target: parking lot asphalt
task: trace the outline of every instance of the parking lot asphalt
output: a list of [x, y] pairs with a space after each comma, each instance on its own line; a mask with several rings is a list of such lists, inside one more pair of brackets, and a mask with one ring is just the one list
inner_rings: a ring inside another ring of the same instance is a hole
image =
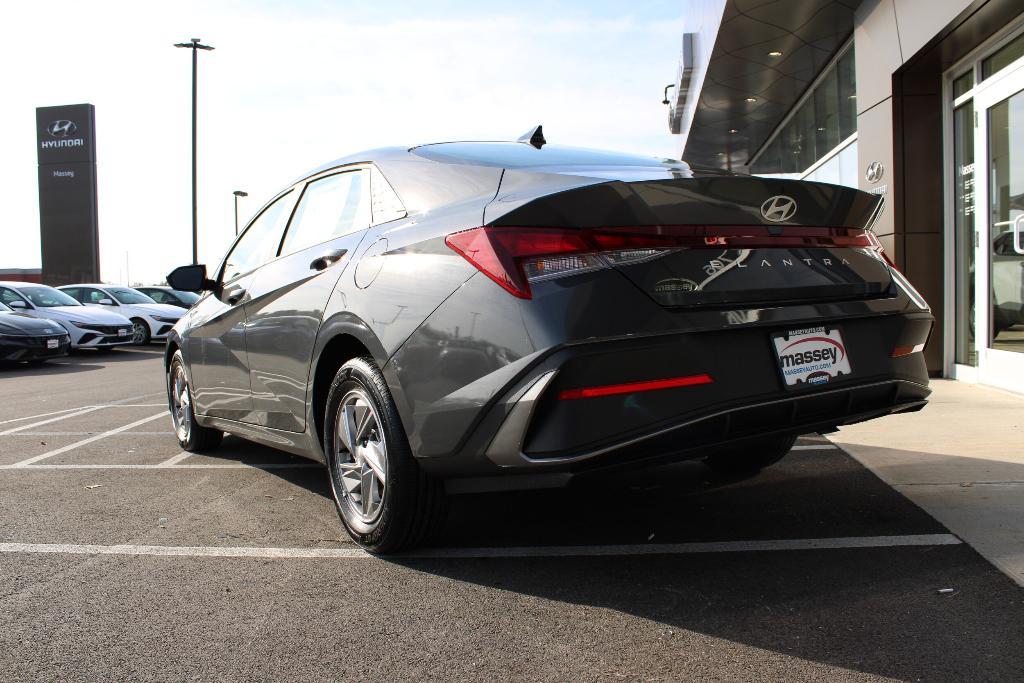
[[0, 367], [0, 680], [520, 680], [1021, 680], [1024, 669], [1024, 592], [945, 528], [822, 437], [807, 436], [785, 460], [754, 478], [726, 481], [696, 462], [580, 481], [565, 490], [467, 496], [454, 499], [438, 546], [402, 558], [377, 559], [360, 552], [343, 533], [319, 465], [229, 437], [219, 451], [206, 455], [181, 454], [166, 415], [160, 348], [74, 355], [43, 367]]

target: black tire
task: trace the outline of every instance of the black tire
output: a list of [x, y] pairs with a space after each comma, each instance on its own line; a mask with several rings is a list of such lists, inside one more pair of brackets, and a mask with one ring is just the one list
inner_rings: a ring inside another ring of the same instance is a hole
[[[186, 452], [202, 452], [214, 449], [221, 443], [224, 435], [222, 431], [201, 426], [196, 422], [191, 391], [184, 368], [181, 351], [176, 351], [173, 357], [166, 376], [169, 409], [179, 446]], [[188, 400], [176, 402], [175, 395], [178, 388], [176, 384], [179, 373], [185, 384], [183, 397]]]
[[139, 318], [132, 318], [131, 321], [133, 325], [133, 345], [140, 346], [148, 345], [151, 340], [151, 332], [148, 324], [143, 320]]
[[739, 445], [728, 447], [718, 451], [705, 458], [705, 462], [711, 469], [723, 474], [742, 474], [755, 473], [778, 462], [789, 453], [795, 443], [797, 436], [789, 436], [773, 437], [750, 441], [746, 441]]
[[[377, 554], [393, 553], [426, 544], [442, 526], [447, 508], [443, 483], [424, 474], [413, 456], [398, 413], [384, 377], [370, 356], [351, 359], [339, 368], [329, 390], [325, 414], [323, 447], [328, 459], [329, 479], [338, 514], [351, 537], [363, 548]], [[361, 406], [371, 407], [369, 420], [373, 420], [366, 439], [360, 442], [363, 448], [347, 449], [339, 432], [339, 418], [348, 424], [348, 419], [340, 417], [344, 404], [356, 411]], [[357, 457], [355, 451], [363, 452], [372, 439], [384, 456], [384, 462], [374, 461], [384, 472], [384, 479], [375, 481], [380, 493], [374, 515], [366, 516], [363, 489], [369, 476], [369, 499], [374, 500], [375, 483], [366, 460]], [[357, 471], [361, 466], [363, 473], [358, 493], [350, 489], [359, 478]]]

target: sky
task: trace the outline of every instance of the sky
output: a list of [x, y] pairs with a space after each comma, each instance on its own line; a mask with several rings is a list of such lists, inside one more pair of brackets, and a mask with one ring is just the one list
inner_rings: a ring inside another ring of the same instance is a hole
[[49, 0], [6, 7], [4, 39], [0, 43], [5, 93], [0, 111], [0, 185], [5, 189], [0, 268], [31, 268], [40, 266], [35, 107], [85, 102], [96, 105], [100, 244], [103, 281], [153, 283], [191, 258], [190, 51], [171, 46], [197, 37], [217, 49], [199, 54], [199, 262], [218, 263], [234, 235], [233, 190], [249, 192], [239, 205], [243, 224], [265, 201], [313, 167], [363, 149], [449, 140], [514, 139], [540, 122], [550, 143], [595, 147], [679, 158], [679, 139], [669, 133], [661, 89], [676, 77], [686, 0], [623, 3], [601, 0], [574, 2], [373, 1], [127, 2]]

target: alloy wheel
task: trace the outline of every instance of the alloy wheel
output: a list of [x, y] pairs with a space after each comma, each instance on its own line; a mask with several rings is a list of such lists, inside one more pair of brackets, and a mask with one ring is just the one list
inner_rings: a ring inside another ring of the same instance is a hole
[[183, 369], [180, 365], [175, 368], [171, 382], [171, 408], [172, 419], [176, 434], [179, 440], [183, 442], [188, 440], [191, 428], [191, 401], [187, 381]]
[[132, 344], [142, 344], [146, 339], [147, 331], [145, 327], [145, 323], [140, 321], [133, 322]]
[[354, 389], [345, 395], [339, 407], [334, 439], [334, 465], [336, 472], [336, 479], [341, 485], [342, 508], [363, 524], [371, 524], [379, 517], [386, 493], [387, 465], [387, 446], [377, 412], [372, 402], [362, 390]]

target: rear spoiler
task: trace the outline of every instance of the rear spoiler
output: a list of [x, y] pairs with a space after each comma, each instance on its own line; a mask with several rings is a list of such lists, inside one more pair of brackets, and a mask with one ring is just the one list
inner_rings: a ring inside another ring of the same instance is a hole
[[848, 187], [815, 182], [740, 176], [601, 182], [574, 187], [583, 178], [567, 175], [561, 189], [553, 184], [556, 174], [544, 174], [545, 182], [530, 187], [538, 196], [530, 200], [518, 195], [511, 209], [488, 223], [495, 226], [540, 227], [586, 227], [677, 225], [752, 225], [826, 227], [870, 229], [882, 211], [883, 197]]

